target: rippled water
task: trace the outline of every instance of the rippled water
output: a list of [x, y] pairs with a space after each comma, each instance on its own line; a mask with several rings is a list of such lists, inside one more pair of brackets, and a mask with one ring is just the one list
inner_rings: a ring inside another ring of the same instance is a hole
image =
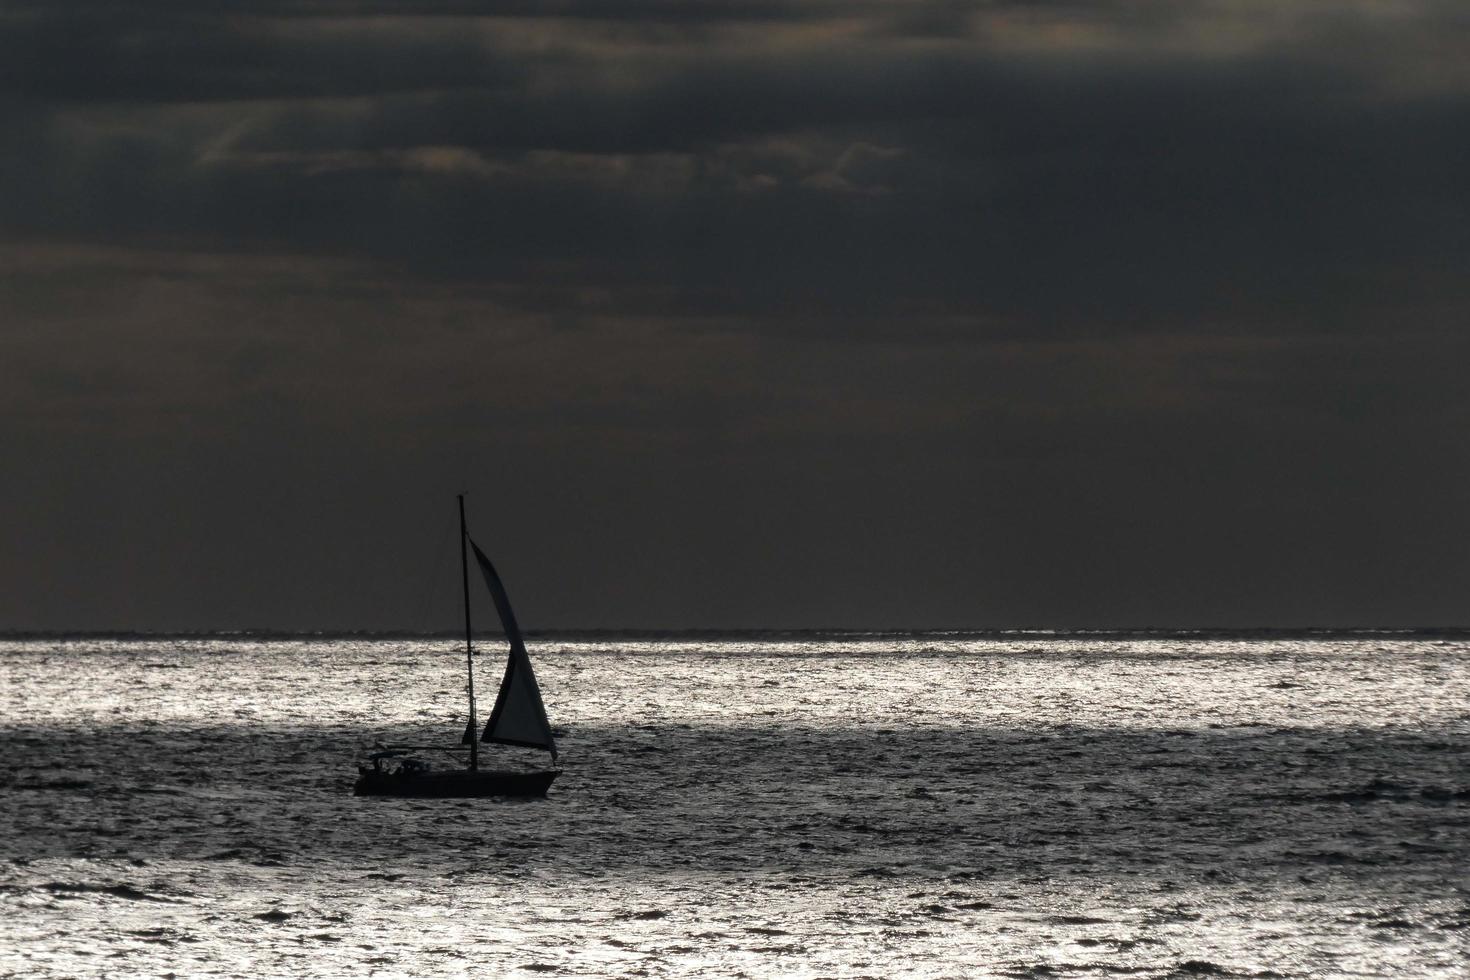
[[0, 973], [40, 976], [497, 975], [524, 973], [608, 976], [1466, 976], [1470, 943], [1470, 641], [1457, 637], [904, 636], [538, 641], [531, 645], [566, 769], [545, 801], [399, 801], [350, 797], [357, 751], [374, 739], [452, 741], [463, 725], [458, 652], [453, 640], [48, 639], [0, 641], [0, 730], [9, 768], [0, 779]]

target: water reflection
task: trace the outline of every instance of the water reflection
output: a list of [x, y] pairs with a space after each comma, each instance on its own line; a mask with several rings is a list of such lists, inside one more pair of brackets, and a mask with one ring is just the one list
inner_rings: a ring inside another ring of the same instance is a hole
[[0, 969], [41, 976], [95, 973], [95, 956], [130, 972], [462, 974], [468, 970], [638, 975], [1234, 975], [1370, 972], [1453, 973], [1470, 920], [1467, 895], [1470, 660], [1461, 644], [1299, 641], [1284, 645], [1116, 639], [1124, 648], [967, 640], [939, 650], [931, 637], [888, 649], [749, 644], [708, 649], [561, 645], [534, 650], [567, 764], [549, 799], [534, 802], [361, 800], [348, 796], [356, 749], [375, 738], [416, 743], [457, 735], [455, 670], [434, 642], [0, 646], [8, 772], [2, 775]]

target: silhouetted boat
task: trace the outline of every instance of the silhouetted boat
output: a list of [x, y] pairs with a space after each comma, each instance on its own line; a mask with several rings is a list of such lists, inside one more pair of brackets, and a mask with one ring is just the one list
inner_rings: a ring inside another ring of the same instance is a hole
[[[544, 796], [560, 770], [480, 770], [478, 742], [495, 743], [548, 750], [555, 765], [557, 751], [534, 672], [504, 587], [491, 562], [466, 533], [463, 495], [458, 498], [467, 667], [468, 720], [459, 746], [381, 746], [368, 756], [372, 765], [360, 766], [354, 795], [426, 798], [460, 798], [494, 796]], [[477, 728], [467, 551], [472, 550], [499, 615], [509, 647], [509, 655], [494, 708], [482, 733]], [[415, 754], [428, 751], [462, 752], [468, 750], [467, 769], [437, 770]]]

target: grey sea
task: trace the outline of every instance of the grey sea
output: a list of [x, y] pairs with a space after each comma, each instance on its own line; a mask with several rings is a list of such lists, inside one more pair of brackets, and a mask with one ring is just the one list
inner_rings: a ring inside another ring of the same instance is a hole
[[[562, 749], [563, 773], [544, 801], [410, 801], [351, 797], [356, 761], [374, 740], [453, 743], [464, 725], [461, 649], [452, 638], [38, 637], [0, 640], [0, 974], [28, 977], [224, 976], [995, 977], [1466, 977], [1470, 968], [1470, 640], [1463, 634], [825, 633], [649, 637], [602, 635], [533, 638], [530, 649]], [[486, 637], [480, 685], [494, 689], [500, 655]], [[495, 749], [492, 756], [539, 763], [545, 756]]]

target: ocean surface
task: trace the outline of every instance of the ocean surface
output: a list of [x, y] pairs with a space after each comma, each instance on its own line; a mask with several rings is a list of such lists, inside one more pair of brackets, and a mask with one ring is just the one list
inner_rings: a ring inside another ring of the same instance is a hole
[[[31, 977], [493, 976], [734, 977], [1462, 977], [1470, 975], [1470, 639], [1463, 634], [930, 634], [541, 637], [529, 645], [562, 750], [563, 773], [544, 801], [402, 801], [351, 797], [356, 762], [373, 740], [453, 743], [464, 724], [462, 651], [453, 638], [0, 638], [0, 975]], [[504, 653], [487, 636], [479, 680], [483, 705], [491, 700]], [[491, 757], [544, 762], [534, 751], [488, 749]]]

